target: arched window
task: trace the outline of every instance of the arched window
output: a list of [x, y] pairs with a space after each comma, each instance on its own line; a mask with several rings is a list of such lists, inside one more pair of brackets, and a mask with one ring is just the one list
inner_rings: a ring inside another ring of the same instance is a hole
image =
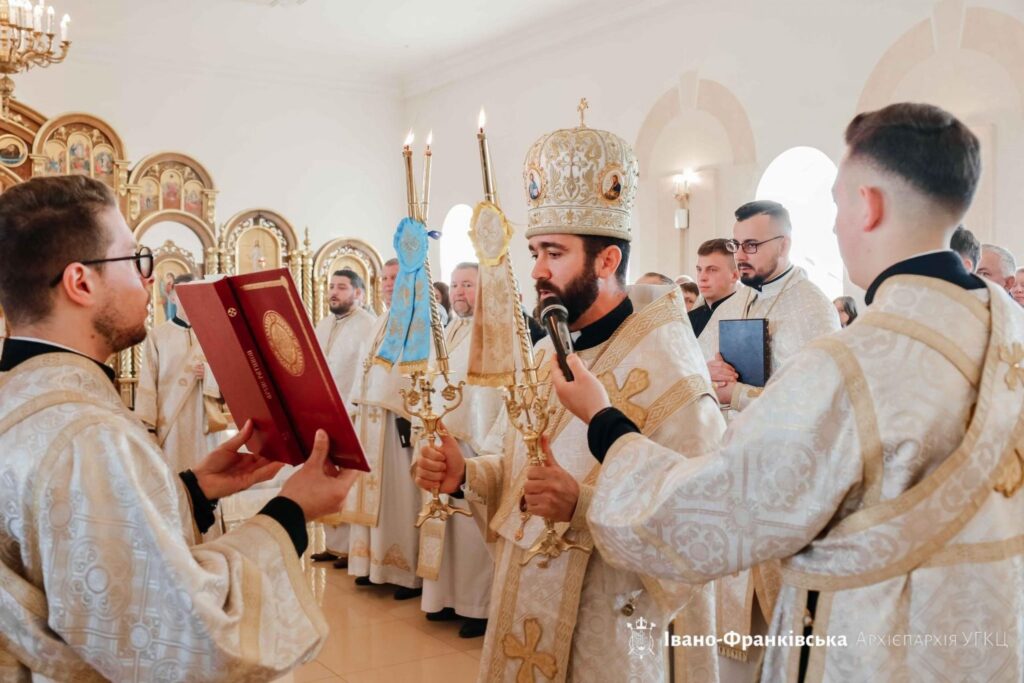
[[827, 155], [814, 147], [798, 146], [787, 150], [774, 159], [765, 171], [758, 185], [756, 198], [781, 202], [789, 211], [793, 226], [791, 257], [793, 263], [804, 268], [812, 282], [819, 286], [830, 299], [843, 295], [843, 266], [834, 232], [836, 208], [830, 192], [837, 173], [837, 167]]
[[473, 210], [468, 204], [457, 204], [448, 211], [443, 223], [440, 245], [441, 262], [439, 271], [431, 273], [435, 281], [448, 281], [454, 268], [458, 263], [477, 260], [475, 249], [469, 236], [469, 231]]

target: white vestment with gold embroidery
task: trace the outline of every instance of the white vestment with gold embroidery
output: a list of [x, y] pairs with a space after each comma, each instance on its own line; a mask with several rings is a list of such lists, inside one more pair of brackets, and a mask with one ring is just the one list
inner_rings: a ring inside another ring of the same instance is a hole
[[[420, 530], [420, 556], [418, 570], [424, 581], [421, 605], [424, 612], [436, 612], [446, 607], [453, 608], [461, 617], [487, 618], [493, 572], [493, 562], [475, 518], [455, 514], [446, 521], [427, 520]], [[443, 419], [444, 428], [457, 439], [465, 457], [472, 458], [481, 450], [492, 429], [501, 418], [504, 404], [501, 389], [466, 384], [463, 388], [462, 403]], [[454, 385], [466, 379], [469, 359], [472, 318], [455, 317], [446, 330], [446, 344], [449, 357], [450, 379]], [[469, 510], [468, 501], [447, 497], [450, 505]], [[440, 390], [442, 381], [439, 377], [434, 386]], [[424, 493], [424, 501], [429, 500], [430, 494]]]
[[416, 574], [419, 534], [414, 525], [420, 509], [420, 492], [410, 474], [412, 448], [402, 447], [396, 421], [398, 416], [408, 419], [400, 392], [411, 387], [410, 380], [401, 375], [398, 365], [388, 369], [372, 361], [383, 338], [388, 316], [381, 316], [360, 352], [362, 365], [351, 392], [351, 401], [356, 404], [354, 424], [370, 468], [369, 472], [361, 473], [347, 496], [340, 520], [350, 524], [348, 573], [355, 576], [367, 576], [375, 583], [387, 583], [410, 588], [420, 587], [422, 581]]
[[[519, 507], [528, 460], [524, 443], [512, 427], [507, 428], [503, 455], [486, 455], [467, 461], [467, 498], [485, 504], [496, 539], [496, 565], [488, 629], [481, 660], [480, 681], [659, 681], [668, 680], [667, 656], [660, 642], [669, 614], [683, 608], [677, 625], [703, 634], [715, 628], [712, 591], [648, 580], [641, 567], [623, 571], [608, 564], [599, 551], [595, 553], [585, 517], [600, 467], [587, 448], [587, 426], [558, 406], [549, 429], [552, 450], [560, 465], [580, 482], [580, 496], [572, 522], [555, 525], [567, 540], [586, 546], [587, 552], [568, 551], [541, 568], [538, 557], [523, 567], [524, 554], [544, 532], [543, 520], [531, 517], [523, 524]], [[652, 288], [635, 287], [629, 292], [635, 309], [606, 343], [580, 353], [582, 359], [612, 388], [616, 405], [631, 415], [655, 441], [696, 456], [715, 449], [725, 424], [710, 392], [707, 368], [694, 339], [678, 288], [659, 288], [660, 297], [648, 304]], [[690, 652], [685, 663], [676, 661], [676, 680], [716, 681], [717, 663], [713, 647]], [[641, 618], [656, 625], [651, 652], [644, 654], [631, 643], [632, 628]], [[547, 338], [536, 345], [550, 358], [552, 344]]]
[[[810, 649], [806, 681], [1003, 681], [1024, 679], [1021, 627], [1024, 622], [1024, 491], [1024, 312], [997, 287], [969, 292], [939, 279], [900, 274], [884, 281], [869, 309], [850, 327], [813, 343], [770, 381], [763, 395], [731, 423], [719, 456], [700, 462], [686, 460], [637, 434], [623, 437], [609, 450], [589, 517], [598, 547], [614, 566], [645, 570], [663, 579], [702, 582], [771, 560], [783, 559], [783, 583], [770, 628], [770, 635], [803, 634], [809, 592], [818, 592], [812, 635], [826, 642]], [[802, 647], [786, 643], [767, 649], [762, 681], [797, 681]]]
[[[822, 291], [808, 279], [805, 270], [794, 265], [789, 273], [763, 286], [760, 291], [750, 287], [740, 286], [734, 295], [717, 308], [698, 341], [706, 359], [711, 361], [719, 351], [719, 320], [750, 318], [768, 318], [770, 374], [778, 372], [788, 360], [818, 337], [838, 331], [840, 324], [835, 308]], [[769, 620], [779, 586], [779, 566], [770, 564], [720, 579], [715, 583], [717, 594], [717, 633], [720, 638], [730, 631], [745, 635], [751, 634], [755, 623], [761, 624], [761, 632]], [[733, 661], [722, 661], [722, 680], [730, 683], [748, 680], [755, 675], [757, 661], [739, 649], [720, 643], [719, 651]], [[730, 411], [743, 411], [763, 390], [738, 382], [733, 389]], [[760, 615], [754, 615], [755, 595]], [[736, 416], [738, 412], [726, 412], [727, 417]]]
[[[166, 321], [153, 329], [149, 334], [144, 345], [134, 409], [141, 420], [154, 429], [169, 469], [176, 473], [192, 467], [223, 440], [223, 432], [208, 434], [205, 398], [220, 399], [220, 391], [192, 329], [183, 327], [171, 321]], [[205, 371], [202, 380], [194, 376], [193, 367], [198, 363], [204, 363]]]
[[124, 406], [108, 377], [92, 361], [68, 352], [33, 357], [0, 377], [0, 589], [0, 680], [149, 681], [271, 680], [315, 656], [329, 630], [314, 601], [288, 533], [273, 519], [260, 514], [211, 542], [192, 546], [197, 537], [187, 496], [176, 472], [170, 471], [146, 427]]
[[[350, 399], [353, 383], [361, 373], [361, 362], [360, 351], [373, 333], [376, 317], [358, 306], [341, 318], [329, 314], [318, 323], [315, 329], [316, 338], [322, 349], [333, 379], [347, 410], [352, 414], [354, 406]], [[339, 556], [347, 556], [350, 542], [348, 525], [341, 522], [339, 513], [320, 519], [325, 527], [325, 549]]]

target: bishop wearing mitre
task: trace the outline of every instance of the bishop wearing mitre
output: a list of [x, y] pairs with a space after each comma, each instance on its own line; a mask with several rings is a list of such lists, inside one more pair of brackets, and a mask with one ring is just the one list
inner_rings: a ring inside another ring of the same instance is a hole
[[[676, 627], [703, 633], [714, 631], [713, 591], [661, 582], [641, 567], [620, 568], [607, 562], [602, 551], [594, 546], [587, 514], [602, 467], [587, 449], [586, 426], [549, 395], [553, 412], [548, 433], [552, 455], [544, 466], [530, 464], [524, 442], [515, 428], [504, 424], [504, 440], [491, 452], [466, 460], [453, 439], [446, 438], [438, 448], [424, 446], [415, 471], [421, 487], [461, 495], [485, 509], [488, 529], [495, 542], [495, 574], [480, 673], [480, 681], [668, 681], [668, 653], [662, 648], [646, 657], [630, 656], [631, 635], [641, 616], [657, 625], [659, 641], [677, 611]], [[540, 301], [555, 294], [568, 310], [568, 325], [581, 358], [613, 393], [615, 404], [632, 417], [655, 442], [694, 457], [715, 450], [724, 426], [678, 287], [624, 286], [632, 235], [630, 221], [639, 176], [637, 161], [627, 142], [611, 133], [580, 124], [542, 136], [528, 151], [523, 177], [545, 180], [527, 193], [530, 213], [526, 235], [535, 264], [532, 274]], [[677, 675], [692, 680], [714, 680], [718, 674], [715, 648], [696, 649], [676, 663]], [[553, 557], [528, 557], [529, 550], [545, 535], [545, 518], [554, 521], [558, 535], [581, 548]], [[550, 339], [543, 339], [535, 347], [550, 357], [554, 350]], [[605, 194], [613, 175], [620, 189]]]
[[966, 271], [959, 256], [948, 249], [951, 236], [970, 205], [981, 170], [978, 138], [951, 114], [928, 104], [896, 104], [855, 118], [846, 130], [847, 148], [833, 188], [837, 209], [835, 232], [852, 282], [866, 289], [867, 310], [852, 326], [817, 340], [796, 355], [769, 382], [763, 394], [732, 421], [718, 453], [701, 460], [687, 459], [638, 433], [638, 424], [611, 405], [598, 379], [573, 358], [574, 383], [555, 380], [561, 401], [588, 422], [593, 453], [604, 465], [587, 516], [597, 547], [612, 566], [671, 580], [701, 583], [775, 558], [782, 561], [782, 585], [765, 644], [762, 681], [1022, 680], [1024, 671], [1019, 638], [1024, 616], [1024, 594], [1020, 590], [1024, 525], [1024, 312], [999, 288]]

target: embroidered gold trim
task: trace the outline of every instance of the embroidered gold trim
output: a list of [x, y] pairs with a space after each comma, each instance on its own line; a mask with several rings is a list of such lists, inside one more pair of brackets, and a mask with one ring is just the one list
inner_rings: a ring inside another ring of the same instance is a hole
[[1005, 540], [967, 544], [950, 545], [937, 552], [922, 567], [940, 567], [964, 564], [977, 564], [1003, 561], [1024, 553], [1024, 535], [1019, 535]]
[[506, 633], [502, 641], [502, 648], [504, 655], [510, 659], [522, 660], [516, 676], [516, 683], [534, 683], [536, 679], [534, 669], [538, 669], [547, 679], [554, 679], [559, 670], [555, 658], [552, 654], [538, 650], [538, 646], [543, 635], [542, 626], [537, 619], [532, 617], [524, 619], [523, 626], [524, 636], [522, 642], [510, 633]]
[[908, 337], [925, 345], [934, 350], [955, 366], [973, 387], [977, 388], [981, 375], [981, 368], [966, 355], [953, 340], [922, 323], [890, 313], [871, 310], [858, 318], [858, 323], [884, 329]]
[[811, 342], [808, 348], [818, 348], [828, 353], [837, 366], [844, 379], [845, 387], [851, 402], [858, 435], [863, 465], [863, 489], [862, 508], [875, 505], [880, 499], [884, 473], [883, 450], [874, 404], [867, 381], [862, 368], [853, 353], [846, 344], [834, 337], [824, 337]]
[[634, 403], [631, 399], [644, 391], [649, 387], [650, 383], [647, 371], [641, 368], [632, 368], [620, 387], [612, 371], [605, 372], [598, 377], [605, 388], [612, 404], [618, 408], [635, 424], [642, 429], [647, 417], [647, 410], [638, 404]]
[[987, 327], [990, 319], [989, 307], [982, 301], [959, 286], [937, 278], [907, 274], [902, 274], [885, 279], [876, 293], [876, 300], [884, 297], [883, 293], [896, 284], [901, 282], [918, 286], [936, 291], [953, 300], [964, 307], [980, 322]]

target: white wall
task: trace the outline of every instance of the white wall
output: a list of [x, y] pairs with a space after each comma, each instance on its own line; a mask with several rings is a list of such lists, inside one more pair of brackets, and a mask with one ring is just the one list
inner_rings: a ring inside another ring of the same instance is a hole
[[218, 225], [243, 209], [262, 207], [278, 211], [300, 231], [309, 226], [314, 248], [337, 236], [364, 238], [379, 247], [390, 246], [390, 235], [404, 209], [400, 148], [402, 130], [400, 98], [395, 88], [351, 89], [301, 80], [296, 83], [191, 69], [178, 70], [164, 63], [155, 65], [109, 64], [86, 57], [75, 59], [74, 45], [66, 63], [16, 77], [17, 97], [48, 117], [69, 111], [84, 111], [106, 120], [120, 135], [133, 162], [155, 151], [178, 151], [194, 157], [207, 168], [220, 191], [217, 200]]
[[[173, 150], [193, 155], [209, 169], [220, 189], [217, 216], [221, 223], [240, 210], [262, 205], [279, 211], [300, 229], [310, 227], [315, 247], [335, 236], [361, 237], [390, 256], [392, 231], [405, 206], [400, 147], [407, 127], [416, 128], [418, 144], [434, 129], [432, 223], [440, 224], [453, 204], [475, 204], [482, 196], [475, 130], [479, 107], [485, 106], [496, 181], [503, 207], [517, 226], [527, 219], [520, 168], [530, 143], [549, 130], [576, 125], [578, 98], [589, 98], [588, 124], [615, 132], [635, 145], [652, 107], [674, 88], [682, 97], [695, 78], [725, 87], [744, 108], [755, 147], [752, 162], [731, 160], [723, 122], [691, 107], [662, 129], [641, 174], [632, 271], [692, 272], [696, 246], [705, 239], [730, 232], [732, 208], [753, 197], [761, 173], [780, 152], [797, 145], [815, 146], [838, 162], [844, 127], [854, 113], [877, 64], [909, 29], [933, 18], [936, 53], [891, 83], [891, 98], [923, 98], [948, 107], [978, 127], [987, 146], [984, 190], [972, 218], [981, 238], [998, 240], [1024, 258], [1024, 231], [1017, 226], [1019, 188], [1024, 186], [1024, 78], [980, 53], [947, 49], [959, 39], [958, 21], [973, 7], [992, 7], [1024, 23], [1024, 4], [1018, 0], [774, 0], [765, 3], [748, 0], [638, 0], [617, 10], [583, 4], [570, 17], [506, 36], [459, 58], [409, 65], [404, 96], [395, 84], [348, 80], [355, 65], [314, 63], [304, 72], [293, 58], [271, 73], [265, 68], [216, 68], [214, 50], [191, 54], [187, 34], [173, 51], [177, 32], [123, 21], [102, 36], [137, 30], [154, 42], [153, 54], [121, 53], [112, 45], [96, 46], [80, 27], [91, 18], [91, 1], [73, 0], [79, 39], [66, 63], [16, 76], [18, 97], [48, 116], [77, 109], [104, 118], [121, 134], [133, 161], [155, 151]], [[702, 185], [693, 190], [690, 230], [678, 233], [672, 225], [671, 175], [690, 164], [704, 168]], [[521, 229], [512, 248], [520, 280], [527, 284], [530, 264]], [[225, 33], [225, 44], [239, 45], [240, 37]]]
[[[753, 197], [760, 174], [777, 155], [795, 145], [811, 145], [838, 161], [843, 149], [842, 132], [856, 110], [865, 84], [882, 55], [905, 31], [939, 11], [962, 17], [964, 4], [955, 0], [867, 0], [848, 2], [840, 0], [751, 2], [721, 0], [717, 2], [656, 3], [637, 16], [574, 38], [567, 25], [565, 37], [541, 49], [527, 38], [505, 41], [501, 52], [476, 54], [477, 65], [488, 67], [486, 73], [473, 73], [471, 63], [451, 67], [454, 79], [425, 92], [415, 92], [418, 82], [431, 83], [425, 70], [406, 102], [406, 119], [419, 129], [434, 128], [436, 142], [433, 204], [440, 217], [453, 203], [473, 203], [482, 197], [473, 129], [477, 111], [484, 104], [498, 188], [507, 214], [520, 227], [527, 218], [520, 169], [530, 143], [549, 130], [576, 125], [575, 106], [582, 95], [589, 99], [588, 125], [613, 131], [635, 145], [648, 110], [689, 71], [726, 86], [746, 108], [757, 149], [753, 169], [721, 159], [719, 123], [702, 123], [694, 112], [680, 119], [700, 129], [698, 136], [677, 126], [664, 130], [650, 168], [641, 167], [640, 206], [651, 193], [658, 195], [651, 210], [634, 211], [634, 277], [650, 269], [673, 275], [692, 270], [696, 245], [705, 238], [731, 232], [733, 207]], [[945, 93], [941, 68], [925, 66], [898, 82], [895, 96], [922, 96], [949, 107], [970, 122], [995, 124], [996, 163], [986, 170], [986, 181], [993, 185], [992, 227], [980, 230], [981, 237], [997, 239], [1024, 258], [1024, 231], [1017, 226], [1019, 188], [1024, 185], [1024, 165], [1019, 162], [1024, 140], [1024, 106], [990, 57], [969, 58], [961, 50], [959, 58], [933, 57], [955, 73], [956, 91]], [[671, 224], [673, 164], [707, 156], [710, 186], [693, 193], [690, 235], [679, 235]], [[1024, 22], [1024, 2], [993, 0], [975, 4], [998, 9]], [[516, 266], [524, 280], [530, 264], [521, 231], [513, 247]], [[970, 89], [975, 74], [985, 74], [980, 83]]]

